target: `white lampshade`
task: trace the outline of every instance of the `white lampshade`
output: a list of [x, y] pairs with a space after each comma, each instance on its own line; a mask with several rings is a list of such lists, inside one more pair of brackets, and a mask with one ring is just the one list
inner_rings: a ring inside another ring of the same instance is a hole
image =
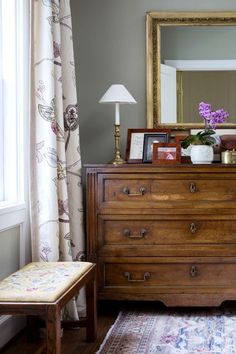
[[99, 102], [100, 103], [123, 103], [132, 104], [137, 103], [133, 97], [128, 91], [125, 87], [124, 85], [118, 84], [112, 84], [102, 97]]

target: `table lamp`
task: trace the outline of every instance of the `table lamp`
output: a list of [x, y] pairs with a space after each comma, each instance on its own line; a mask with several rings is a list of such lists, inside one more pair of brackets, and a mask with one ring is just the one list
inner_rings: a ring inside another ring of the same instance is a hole
[[115, 141], [115, 158], [110, 162], [113, 164], [120, 164], [127, 163], [121, 158], [120, 147], [120, 116], [119, 105], [124, 103], [131, 104], [137, 103], [133, 97], [128, 91], [125, 87], [124, 85], [118, 84], [112, 84], [108, 89], [102, 97], [99, 102], [100, 103], [110, 103], [115, 104], [115, 123], [114, 127], [115, 127], [114, 133]]

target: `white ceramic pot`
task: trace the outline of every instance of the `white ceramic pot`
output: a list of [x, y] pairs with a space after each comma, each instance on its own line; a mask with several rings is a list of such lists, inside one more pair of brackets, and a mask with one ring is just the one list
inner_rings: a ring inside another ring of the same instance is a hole
[[191, 162], [194, 164], [208, 164], [212, 163], [214, 156], [213, 148], [212, 146], [204, 145], [192, 145], [191, 150]]

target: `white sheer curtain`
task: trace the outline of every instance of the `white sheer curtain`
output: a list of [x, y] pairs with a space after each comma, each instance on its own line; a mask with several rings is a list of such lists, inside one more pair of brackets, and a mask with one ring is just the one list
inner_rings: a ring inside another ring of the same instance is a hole
[[[70, 5], [70, 0], [32, 0], [32, 21], [31, 25], [32, 33], [31, 39], [32, 47], [32, 89], [31, 93], [32, 109], [30, 126], [31, 136], [31, 202], [32, 250], [33, 260], [42, 261], [57, 261], [61, 260], [68, 261], [84, 260], [85, 250], [81, 177], [81, 161], [79, 137], [79, 116], [77, 102], [75, 76]], [[77, 306], [79, 313], [83, 314], [85, 307], [84, 293], [79, 298]], [[75, 317], [75, 305], [69, 315]]]

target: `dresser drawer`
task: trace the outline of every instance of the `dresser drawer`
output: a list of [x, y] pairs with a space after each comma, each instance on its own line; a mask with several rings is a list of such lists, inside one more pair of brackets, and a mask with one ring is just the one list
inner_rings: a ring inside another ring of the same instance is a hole
[[172, 174], [160, 175], [150, 176], [146, 175], [142, 176], [130, 175], [128, 177], [125, 175], [101, 175], [99, 183], [101, 187], [99, 190], [98, 207], [123, 208], [141, 208], [160, 207], [171, 208], [175, 205], [182, 208], [189, 206], [192, 208], [205, 208], [211, 206], [215, 208], [220, 208], [224, 205], [228, 207], [235, 207], [236, 197], [236, 184], [234, 180], [225, 178], [222, 174], [218, 179], [211, 179], [206, 174], [194, 175], [189, 176], [185, 174], [171, 175]]
[[173, 288], [178, 287], [213, 287], [211, 286], [219, 287], [236, 286], [236, 263], [230, 263], [223, 264], [213, 263], [200, 263], [194, 262], [174, 263], [145, 263], [135, 264], [127, 262], [127, 263], [116, 263], [105, 263], [103, 275], [104, 283], [104, 287], [155, 287], [169, 287]]
[[158, 220], [153, 217], [147, 218], [149, 217], [140, 216], [137, 220], [133, 216], [107, 215], [107, 216], [98, 216], [98, 231], [99, 249], [105, 245], [138, 245], [165, 245], [198, 244], [236, 244], [236, 220], [221, 220], [217, 219], [213, 220], [206, 219], [202, 216], [192, 216], [187, 219], [183, 216], [178, 219], [163, 219], [163, 217]]

